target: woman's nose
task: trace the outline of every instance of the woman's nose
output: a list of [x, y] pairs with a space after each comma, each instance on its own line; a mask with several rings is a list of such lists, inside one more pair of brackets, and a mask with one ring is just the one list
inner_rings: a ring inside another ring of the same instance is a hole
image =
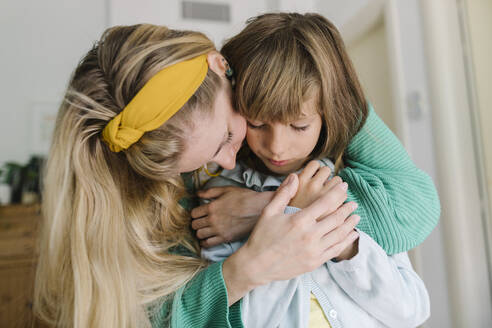
[[235, 166], [237, 152], [239, 149], [239, 147], [235, 147], [231, 145], [229, 145], [219, 156], [216, 160], [215, 162], [223, 168], [229, 170], [233, 169]]

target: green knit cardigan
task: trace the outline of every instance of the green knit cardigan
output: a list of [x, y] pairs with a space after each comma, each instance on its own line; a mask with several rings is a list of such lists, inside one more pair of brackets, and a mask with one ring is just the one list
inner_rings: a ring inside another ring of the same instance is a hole
[[[346, 151], [345, 168], [339, 172], [339, 176], [349, 185], [347, 201], [355, 201], [359, 205], [356, 212], [361, 218], [358, 228], [370, 235], [389, 255], [410, 250], [421, 243], [430, 233], [437, 224], [440, 214], [440, 204], [434, 184], [428, 175], [416, 167], [397, 138], [381, 120], [370, 105], [368, 117], [363, 127], [350, 143]], [[151, 318], [153, 327], [163, 327], [167, 326], [183, 328], [218, 327], [243, 327], [241, 320], [240, 301], [228, 308], [227, 292], [222, 273], [222, 262], [212, 264], [200, 273], [176, 294], [172, 302], [165, 303], [160, 312]], [[164, 320], [169, 317], [169, 321]]]

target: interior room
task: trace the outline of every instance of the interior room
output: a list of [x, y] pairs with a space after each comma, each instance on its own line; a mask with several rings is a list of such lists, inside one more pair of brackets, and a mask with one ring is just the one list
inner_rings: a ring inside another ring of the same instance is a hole
[[46, 327], [32, 315], [35, 270], [38, 263], [38, 235], [42, 222], [43, 165], [49, 154], [58, 111], [74, 68], [107, 27], [145, 23], [164, 25], [177, 29], [202, 31], [220, 49], [224, 42], [241, 31], [250, 17], [269, 12], [318, 13], [330, 20], [338, 28], [368, 101], [403, 145], [416, 166], [431, 177], [439, 195], [441, 212], [439, 222], [426, 240], [408, 253], [414, 269], [425, 283], [430, 299], [430, 316], [420, 327], [431, 328], [492, 327], [492, 128], [491, 55], [492, 51], [492, 0], [358, 0], [347, 1], [325, 0], [255, 0], [243, 1], [221, 0], [68, 0], [36, 1], [0, 1], [2, 51], [0, 55], [0, 88], [3, 102], [0, 113], [0, 327]]

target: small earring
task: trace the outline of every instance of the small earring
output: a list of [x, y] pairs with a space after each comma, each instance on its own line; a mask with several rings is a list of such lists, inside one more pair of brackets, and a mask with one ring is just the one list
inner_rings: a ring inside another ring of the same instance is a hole
[[232, 78], [234, 74], [233, 70], [231, 70], [233, 69], [228, 66], [230, 65], [227, 65], [227, 70], [226, 68], [225, 74], [228, 79], [232, 79]]
[[223, 58], [221, 59], [224, 64], [226, 68], [225, 74], [228, 79], [231, 79], [234, 73], [233, 72], [233, 71], [227, 61]]

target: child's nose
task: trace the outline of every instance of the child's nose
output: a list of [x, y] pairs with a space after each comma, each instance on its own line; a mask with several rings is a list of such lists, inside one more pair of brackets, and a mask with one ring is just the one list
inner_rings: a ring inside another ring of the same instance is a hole
[[284, 160], [286, 159], [281, 156], [284, 156], [285, 151], [287, 143], [287, 142], [284, 135], [279, 131], [273, 131], [273, 132], [270, 137], [267, 141], [268, 148], [274, 160]]

